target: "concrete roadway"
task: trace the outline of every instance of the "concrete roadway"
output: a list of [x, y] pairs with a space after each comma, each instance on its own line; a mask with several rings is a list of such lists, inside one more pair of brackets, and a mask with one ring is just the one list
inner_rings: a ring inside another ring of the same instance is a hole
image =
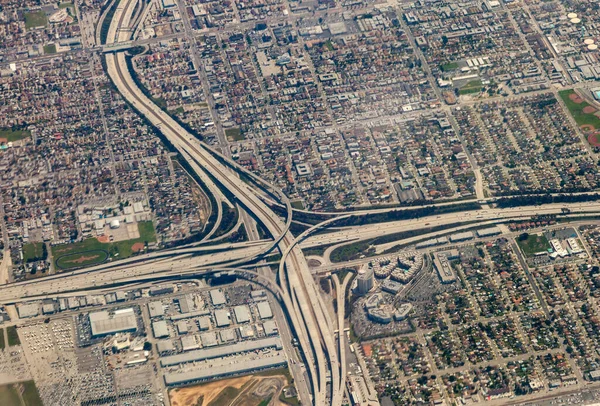
[[0, 290], [0, 303], [12, 303], [29, 297], [73, 291], [78, 291], [90, 288], [99, 288], [103, 286], [119, 283], [137, 278], [158, 276], [168, 272], [175, 274], [209, 268], [214, 264], [229, 262], [234, 258], [244, 258], [255, 255], [263, 249], [264, 244], [257, 244], [234, 251], [228, 250], [201, 256], [183, 255], [173, 258], [164, 258], [147, 261], [140, 264], [136, 263], [126, 266], [92, 270], [92, 268], [83, 270], [63, 273], [43, 278], [7, 285]]
[[473, 221], [484, 222], [494, 220], [506, 220], [524, 218], [530, 218], [535, 215], [560, 214], [562, 208], [568, 208], [573, 212], [592, 213], [600, 213], [600, 202], [587, 202], [585, 203], [567, 203], [499, 209], [485, 209], [462, 212], [458, 212], [407, 220], [402, 220], [384, 223], [347, 227], [331, 233], [314, 235], [308, 237], [299, 244], [303, 249], [313, 247], [338, 243], [370, 239], [402, 231], [418, 230], [424, 228]]
[[[182, 154], [196, 172], [201, 173], [208, 169], [222, 186], [234, 194], [243, 206], [250, 210], [284, 246], [293, 239], [287, 230], [287, 226], [258, 198], [252, 188], [232, 174], [230, 169], [226, 167], [207, 151], [202, 144], [147, 98], [135, 84], [126, 66], [124, 53], [106, 54], [107, 67], [109, 75], [122, 95], [142, 114], [162, 132], [165, 136]], [[313, 382], [316, 404], [325, 404], [330, 403], [324, 398], [325, 376], [327, 369], [323, 364], [325, 357], [328, 357], [332, 365], [336, 363], [336, 354], [329, 352], [322, 354], [319, 340], [331, 337], [329, 326], [320, 309], [315, 307], [313, 292], [317, 290], [313, 279], [305, 263], [300, 249], [296, 247], [290, 256], [290, 260], [286, 265], [286, 270], [293, 282], [291, 284], [293, 291], [285, 295], [286, 310], [291, 313], [301, 345], [308, 360], [313, 350], [316, 350], [314, 358], [320, 364], [318, 369], [309, 362], [309, 368]], [[300, 320], [306, 325], [306, 330], [299, 326]], [[296, 306], [292, 306], [292, 294], [294, 297]], [[117, 23], [121, 24], [120, 20], [116, 18]], [[304, 274], [301, 279], [298, 274]]]

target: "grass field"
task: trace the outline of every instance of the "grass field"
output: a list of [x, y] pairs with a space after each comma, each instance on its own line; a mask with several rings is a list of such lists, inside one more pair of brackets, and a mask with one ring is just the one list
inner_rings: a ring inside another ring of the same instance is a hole
[[18, 336], [17, 330], [15, 326], [10, 326], [6, 328], [7, 332], [7, 336], [8, 346], [11, 346], [20, 345], [20, 340]]
[[17, 390], [13, 384], [6, 385], [0, 385], [0, 405], [13, 406], [17, 406], [22, 405], [21, 399]]
[[474, 93], [478, 93], [481, 91], [482, 85], [482, 84], [481, 80], [477, 79], [472, 81], [471, 81], [459, 89], [459, 94], [462, 95], [470, 94]]
[[27, 381], [22, 383], [24, 390], [22, 394], [22, 398], [26, 406], [43, 406], [43, 403], [41, 399], [38, 391], [34, 381]]
[[46, 15], [43, 11], [36, 11], [24, 13], [26, 29], [31, 29], [43, 26], [47, 26], [48, 22]]
[[459, 68], [458, 67], [458, 63], [454, 62], [449, 63], [440, 65], [440, 69], [445, 72]]
[[4, 349], [6, 346], [4, 336], [4, 329], [0, 329], [0, 349]]
[[56, 45], [54, 44], [48, 44], [43, 47], [44, 51], [44, 54], [55, 54], [56, 52]]
[[94, 250], [96, 251], [89, 251], [80, 253], [76, 253], [59, 257], [56, 261], [57, 266], [62, 269], [68, 269], [78, 267], [84, 267], [102, 263], [108, 259], [109, 253], [106, 251]]
[[0, 138], [5, 138], [8, 142], [12, 142], [24, 139], [31, 136], [31, 135], [30, 131], [26, 130], [18, 130], [4, 129], [0, 129]]
[[291, 204], [292, 207], [299, 210], [303, 210], [304, 208], [304, 206], [302, 202], [303, 201], [297, 200], [296, 201], [292, 201]]
[[529, 234], [525, 240], [520, 240], [520, 238], [517, 238], [517, 242], [523, 253], [527, 256], [532, 256], [539, 252], [545, 252], [551, 247], [546, 237], [542, 235], [533, 235]]
[[23, 258], [24, 262], [33, 261], [43, 259], [43, 244], [45, 243], [39, 242], [34, 243], [28, 243], [23, 245]]
[[90, 238], [79, 242], [53, 246], [51, 250], [56, 266], [61, 269], [66, 269], [89, 266], [104, 262], [109, 256], [113, 257], [124, 258], [130, 257], [133, 253], [132, 247], [137, 243], [148, 243], [157, 241], [152, 221], [138, 222], [138, 228], [140, 237], [135, 239], [110, 243], [103, 243], [94, 238]]
[[574, 119], [579, 126], [592, 126], [596, 129], [600, 129], [600, 119], [592, 113], [584, 113], [584, 109], [587, 107], [594, 107], [585, 101], [580, 102], [582, 103], [577, 103], [570, 98], [571, 95], [575, 94], [575, 90], [565, 90], [558, 93], [563, 101]]
[[230, 138], [234, 141], [241, 141], [245, 139], [245, 138], [242, 134], [240, 129], [238, 128], [231, 128], [225, 130], [225, 135], [229, 138]]

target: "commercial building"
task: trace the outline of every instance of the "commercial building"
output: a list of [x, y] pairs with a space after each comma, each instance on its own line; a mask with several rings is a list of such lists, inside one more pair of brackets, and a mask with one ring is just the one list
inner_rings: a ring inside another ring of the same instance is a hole
[[381, 308], [374, 308], [372, 309], [368, 309], [367, 312], [368, 317], [374, 321], [385, 324], [390, 323], [392, 320], [392, 314], [389, 312]]
[[[278, 350], [283, 349], [280, 337], [269, 337], [256, 340], [248, 341], [244, 341], [232, 344], [209, 348], [205, 348], [186, 353], [161, 358], [161, 365], [165, 367], [179, 364], [223, 357], [244, 352], [274, 348]], [[205, 342], [202, 343], [206, 346]]]
[[453, 253], [454, 249], [453, 251], [437, 252], [434, 255], [434, 265], [438, 273], [438, 275], [442, 283], [451, 283], [456, 281], [456, 277], [453, 271], [450, 263], [448, 258], [454, 258]]
[[403, 303], [398, 309], [395, 313], [393, 318], [397, 321], [401, 321], [407, 318], [408, 314], [412, 311], [413, 307], [413, 305], [409, 303]]
[[373, 268], [366, 264], [361, 267], [358, 273], [357, 278], [357, 290], [360, 295], [363, 295], [369, 292], [373, 287], [374, 276], [374, 272]]
[[382, 282], [381, 286], [382, 290], [389, 293], [394, 294], [394, 295], [398, 293], [403, 289], [404, 285], [401, 283], [387, 279]]
[[123, 332], [132, 332], [136, 331], [138, 327], [135, 313], [133, 308], [115, 310], [112, 314], [107, 311], [101, 311], [89, 313], [89, 320], [91, 328], [92, 337], [98, 337]]

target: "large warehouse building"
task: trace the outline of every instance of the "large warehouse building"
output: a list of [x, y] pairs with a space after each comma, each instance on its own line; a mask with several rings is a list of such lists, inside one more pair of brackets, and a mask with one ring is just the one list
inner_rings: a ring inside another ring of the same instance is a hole
[[161, 365], [165, 367], [179, 364], [223, 357], [234, 354], [270, 348], [274, 348], [278, 350], [282, 349], [281, 339], [278, 337], [270, 337], [257, 340], [239, 342], [234, 344], [226, 345], [210, 348], [206, 348], [176, 355], [161, 358]]
[[113, 314], [106, 311], [101, 311], [89, 313], [89, 320], [91, 327], [92, 337], [98, 337], [123, 332], [132, 332], [136, 331], [138, 327], [135, 313], [133, 308], [115, 310]]
[[269, 357], [264, 357], [246, 360], [232, 365], [230, 360], [225, 360], [212, 364], [210, 368], [199, 368], [181, 373], [171, 372], [164, 373], [164, 380], [167, 385], [177, 385], [190, 383], [196, 381], [221, 378], [227, 376], [235, 375], [257, 371], [263, 369], [287, 365], [286, 359], [283, 354], [279, 354]]

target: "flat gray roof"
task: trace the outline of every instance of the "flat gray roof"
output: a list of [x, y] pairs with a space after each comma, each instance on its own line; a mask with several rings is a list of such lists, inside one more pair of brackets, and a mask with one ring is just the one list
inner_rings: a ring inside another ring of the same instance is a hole
[[116, 310], [112, 316], [110, 315], [108, 311], [101, 311], [89, 313], [89, 319], [93, 336], [106, 335], [126, 331], [133, 331], [137, 330], [137, 323], [135, 313], [133, 308]]
[[229, 326], [231, 323], [230, 318], [229, 311], [224, 309], [218, 309], [220, 310], [215, 310], [214, 314], [216, 322], [216, 325], [219, 327]]
[[161, 301], [153, 301], [153, 302], [149, 302], [147, 305], [150, 317], [157, 317], [163, 315], [164, 315], [164, 308]]
[[287, 362], [284, 354], [278, 354], [271, 357], [261, 357], [256, 359], [246, 360], [242, 362], [233, 364], [229, 361], [220, 365], [213, 365], [209, 368], [200, 368], [181, 373], [165, 373], [164, 376], [165, 383], [168, 385], [176, 385], [200, 380], [213, 379], [228, 375], [232, 375], [245, 373], [267, 368], [285, 365]]
[[205, 316], [210, 315], [210, 311], [206, 310], [199, 310], [201, 311], [196, 311], [183, 314], [181, 314], [170, 316], [170, 319], [173, 321], [189, 318], [200, 316]]
[[272, 311], [269, 302], [265, 301], [262, 301], [257, 303], [258, 312], [261, 319], [268, 319], [273, 317]]
[[219, 305], [224, 304], [226, 303], [226, 299], [223, 293], [220, 289], [215, 289], [210, 291], [210, 295], [211, 299], [213, 305]]
[[234, 307], [234, 310], [237, 323], [245, 323], [251, 321], [250, 312], [248, 306], [244, 305], [239, 305]]
[[176, 365], [181, 363], [192, 362], [206, 359], [210, 359], [222, 357], [238, 353], [247, 352], [261, 349], [274, 347], [278, 349], [282, 348], [281, 340], [278, 336], [249, 341], [242, 341], [234, 344], [226, 345], [210, 348], [205, 348], [183, 354], [174, 355], [161, 358], [161, 364], [163, 367], [167, 366]]
[[162, 320], [160, 321], [156, 321], [152, 323], [152, 327], [154, 335], [157, 338], [165, 337], [169, 336], [169, 334], [166, 321]]
[[157, 342], [157, 346], [159, 353], [170, 351], [172, 351], [175, 349], [172, 341], [170, 340], [162, 340]]

